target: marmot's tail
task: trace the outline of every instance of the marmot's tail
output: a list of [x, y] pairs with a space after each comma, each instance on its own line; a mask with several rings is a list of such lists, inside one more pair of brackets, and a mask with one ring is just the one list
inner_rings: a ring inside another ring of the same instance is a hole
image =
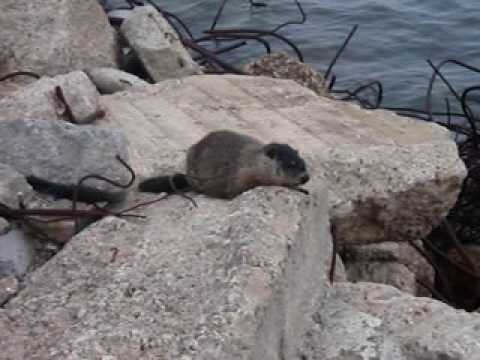
[[143, 192], [158, 193], [164, 192], [168, 193], [172, 193], [178, 191], [187, 191], [192, 188], [185, 174], [176, 174], [172, 176], [161, 176], [149, 178], [143, 181], [139, 185], [139, 191]]
[[[53, 196], [58, 199], [63, 198], [73, 200], [76, 185], [70, 185], [52, 182], [35, 176], [27, 176], [26, 179], [28, 183], [32, 186], [35, 191]], [[82, 185], [78, 188], [77, 201], [81, 202], [90, 203], [104, 202], [113, 203], [119, 202], [125, 199], [126, 195], [126, 192], [122, 191], [117, 192], [101, 190], [88, 186]]]

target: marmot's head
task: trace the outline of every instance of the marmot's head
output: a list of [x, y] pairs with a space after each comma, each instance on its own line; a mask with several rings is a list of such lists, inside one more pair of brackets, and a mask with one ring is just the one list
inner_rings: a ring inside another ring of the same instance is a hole
[[267, 157], [275, 161], [275, 170], [280, 183], [285, 186], [296, 186], [304, 184], [308, 182], [310, 178], [306, 168], [305, 161], [300, 156], [296, 150], [286, 144], [271, 143], [264, 146], [263, 151]]

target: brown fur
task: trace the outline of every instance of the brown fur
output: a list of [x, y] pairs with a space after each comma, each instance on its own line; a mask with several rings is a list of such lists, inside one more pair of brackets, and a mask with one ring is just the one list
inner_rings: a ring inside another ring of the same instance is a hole
[[163, 192], [170, 193], [180, 191], [194, 191], [218, 198], [230, 199], [244, 192], [257, 186], [267, 186], [272, 185], [296, 187], [307, 182], [309, 178], [305, 162], [292, 147], [286, 144], [279, 144], [275, 143], [265, 144], [250, 136], [226, 130], [211, 132], [189, 148], [186, 159], [186, 174], [178, 174], [167, 176], [158, 176], [146, 179], [139, 184], [139, 191], [157, 193]]
[[264, 144], [252, 137], [225, 130], [210, 133], [198, 142], [190, 147], [187, 154], [187, 175], [194, 190], [214, 197], [225, 198], [233, 198], [239, 194], [257, 186], [280, 185], [298, 185], [298, 179], [288, 179], [278, 168], [278, 164], [264, 154]]

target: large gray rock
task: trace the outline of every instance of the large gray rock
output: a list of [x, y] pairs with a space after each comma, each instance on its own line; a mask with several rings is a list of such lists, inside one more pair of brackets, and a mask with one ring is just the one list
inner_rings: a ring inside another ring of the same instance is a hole
[[299, 349], [298, 356], [311, 360], [336, 359], [355, 359], [362, 360], [376, 359], [401, 360], [424, 359], [467, 360], [479, 358], [480, 342], [478, 338], [478, 328], [480, 324], [480, 314], [469, 314], [463, 311], [456, 310], [440, 302], [426, 298], [416, 298], [389, 286], [366, 283], [353, 284], [343, 283], [338, 285], [326, 296], [321, 296], [316, 300], [317, 308], [310, 320], [311, 327], [303, 336], [304, 342]]
[[101, 97], [108, 114], [102, 124], [124, 130], [134, 151], [132, 162], [140, 177], [184, 169], [185, 150], [209, 131], [226, 128], [255, 136], [267, 142], [274, 141], [287, 142], [297, 148], [306, 159], [312, 175], [307, 187], [314, 189], [325, 180], [329, 189], [332, 220], [339, 243], [358, 244], [375, 242], [416, 240], [424, 236], [444, 217], [455, 202], [466, 173], [464, 165], [458, 155], [456, 145], [447, 130], [437, 125], [398, 116], [390, 112], [362, 110], [358, 105], [336, 101], [319, 96], [292, 81], [250, 76], [208, 76], [191, 76], [178, 80], [168, 80], [134, 93], [122, 93]]
[[188, 52], [184, 47], [175, 31], [168, 23], [158, 11], [151, 6], [143, 6], [134, 8], [131, 14], [123, 23], [121, 27], [122, 33], [152, 79], [156, 82], [169, 78], [183, 77], [183, 76], [202, 73], [199, 66], [195, 63]]
[[96, 66], [116, 66], [117, 60], [117, 50], [115, 32], [110, 26], [103, 10], [96, 0], [66, 0], [62, 1], [50, 0], [2, 0], [2, 10], [0, 14], [0, 43], [5, 44], [8, 51], [3, 61], [2, 74], [20, 70], [29, 70], [44, 75], [54, 75]]
[[44, 77], [29, 86], [20, 89], [9, 96], [0, 99], [0, 120], [27, 119], [60, 119], [70, 121], [65, 111], [65, 106], [58, 97], [55, 90], [58, 85], [61, 88], [64, 98], [69, 106], [75, 122], [80, 124], [90, 122], [96, 119], [100, 112], [99, 99], [99, 94], [95, 86], [84, 72], [76, 71], [68, 74], [57, 76], [52, 78]]
[[101, 94], [112, 94], [116, 92], [123, 91], [142, 86], [149, 85], [147, 82], [132, 74], [113, 68], [94, 68], [86, 70], [86, 72]]
[[12, 359], [147, 359], [293, 359], [303, 333], [306, 315], [312, 312], [312, 294], [323, 292], [331, 249], [326, 192], [309, 196], [286, 189], [254, 189], [230, 201], [210, 199], [197, 195], [198, 209], [183, 197], [171, 197], [141, 211], [148, 216], [147, 221], [129, 222], [113, 218], [107, 218], [89, 228], [70, 241], [57, 256], [33, 274], [27, 287], [0, 312], [0, 343], [3, 353]]
[[[89, 125], [80, 126], [58, 121], [46, 120], [11, 120], [7, 121], [0, 121], [0, 163], [8, 164], [23, 175], [34, 175], [54, 181], [73, 183], [83, 176], [94, 173], [125, 183], [130, 179], [129, 172], [114, 158], [118, 154], [128, 162], [128, 156], [127, 141], [120, 131], [112, 129], [105, 129]], [[101, 188], [112, 188], [104, 182], [91, 179], [87, 180], [87, 184], [94, 184]]]

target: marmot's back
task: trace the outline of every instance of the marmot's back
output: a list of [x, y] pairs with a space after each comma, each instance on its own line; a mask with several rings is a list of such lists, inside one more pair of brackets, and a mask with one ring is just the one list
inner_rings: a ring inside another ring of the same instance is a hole
[[255, 153], [260, 153], [264, 145], [256, 139], [247, 135], [241, 134], [226, 130], [221, 130], [212, 132], [190, 147], [187, 154], [187, 161], [186, 168], [189, 179], [196, 191], [217, 197], [228, 198], [235, 196], [237, 192], [234, 188], [241, 169], [252, 165], [251, 162], [254, 161]]
[[257, 186], [269, 186], [273, 185], [291, 187], [296, 187], [309, 181], [309, 177], [304, 160], [299, 156], [298, 152], [287, 144], [270, 143], [265, 144], [250, 136], [226, 130], [212, 132], [190, 147], [187, 153], [186, 166], [186, 174], [176, 174], [172, 176], [158, 176], [144, 180], [139, 185], [139, 191], [158, 193], [163, 192], [171, 193], [178, 191], [194, 191], [218, 198], [225, 198], [229, 199]]

